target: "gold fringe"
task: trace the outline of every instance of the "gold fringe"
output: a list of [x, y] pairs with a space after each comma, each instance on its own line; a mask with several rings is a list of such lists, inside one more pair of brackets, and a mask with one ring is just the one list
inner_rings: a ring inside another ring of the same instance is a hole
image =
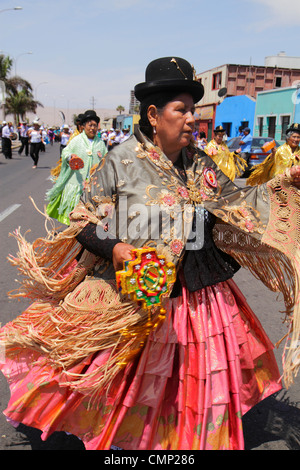
[[[24, 278], [20, 283], [20, 287], [13, 291], [9, 292], [10, 297], [25, 297], [53, 301], [61, 300], [80, 283], [97, 262], [97, 257], [86, 251], [83, 252], [78, 262], [76, 260], [83, 247], [76, 241], [76, 236], [89, 221], [88, 214], [80, 203], [77, 210], [74, 213], [74, 220], [62, 233], [56, 230], [55, 223], [47, 214], [40, 211], [35, 205], [34, 201], [31, 199], [35, 207], [45, 218], [46, 237], [37, 239], [32, 243], [28, 242], [20, 232], [20, 228], [16, 230], [10, 235], [14, 236], [17, 241], [19, 249], [16, 256], [9, 255], [8, 260], [12, 265], [17, 267], [19, 272]], [[91, 214], [90, 219], [95, 223], [95, 218]], [[51, 225], [51, 230], [46, 226], [49, 222]], [[78, 223], [73, 223], [76, 219]]]
[[[97, 279], [87, 277], [74, 291], [67, 295], [64, 301], [54, 307], [53, 303], [41, 302], [34, 303], [21, 315], [5, 327], [1, 338], [5, 344], [7, 355], [13, 357], [23, 348], [27, 348], [37, 351], [45, 357], [53, 367], [62, 373], [61, 383], [81, 393], [95, 397], [99, 391], [107, 389], [121, 369], [140, 353], [149, 332], [149, 327], [158, 327], [158, 316], [154, 310], [151, 325], [149, 325], [148, 312], [142, 309], [134, 302], [123, 299], [117, 291], [116, 282]], [[103, 364], [92, 371], [85, 370], [90, 358], [95, 354], [104, 354], [106, 350], [108, 355]]]
[[223, 251], [234, 257], [239, 264], [248, 270], [269, 289], [274, 292], [282, 293], [284, 300], [287, 317], [291, 314], [295, 302], [294, 297], [295, 287], [294, 269], [289, 259], [281, 252], [269, 246], [262, 243], [248, 234], [242, 234], [238, 229], [224, 224], [216, 224], [214, 231], [214, 239], [217, 246]]
[[257, 165], [255, 167], [251, 174], [248, 178], [246, 182], [247, 185], [253, 186], [262, 184], [267, 182], [270, 178], [270, 173], [274, 163], [274, 158], [273, 154], [269, 154], [264, 161]]
[[61, 170], [62, 161], [61, 159], [57, 162], [56, 167], [52, 168], [50, 171], [51, 176], [55, 179], [57, 179], [60, 174]]
[[[289, 188], [290, 184], [285, 176], [281, 175], [273, 180], [269, 188], [271, 203], [270, 219], [268, 227], [261, 241], [231, 226], [223, 224], [217, 224], [214, 229], [214, 237], [217, 246], [237, 260], [240, 265], [248, 270], [271, 290], [282, 294], [285, 306], [285, 316], [284, 321], [288, 326], [288, 333], [276, 344], [278, 345], [286, 338], [286, 343], [283, 354], [283, 377], [285, 385], [288, 389], [292, 385], [300, 367], [300, 255], [297, 224], [300, 219], [299, 196], [298, 191], [293, 188]], [[284, 219], [282, 210], [287, 207], [291, 210], [286, 212]], [[289, 234], [283, 239], [289, 242], [282, 242], [285, 230]], [[295, 211], [292, 220], [289, 215]]]
[[[45, 356], [45, 362], [49, 361], [56, 370], [60, 371], [64, 384], [79, 392], [95, 397], [98, 391], [109, 387], [115, 377], [142, 349], [150, 331], [157, 327], [164, 317], [154, 308], [149, 322], [149, 311], [142, 310], [138, 304], [122, 297], [117, 290], [115, 280], [108, 281], [98, 278], [89, 277], [88, 274], [97, 263], [102, 261], [85, 250], [77, 263], [76, 257], [83, 248], [76, 240], [76, 235], [89, 220], [96, 224], [98, 220], [81, 202], [72, 213], [71, 226], [59, 234], [46, 228], [47, 237], [38, 239], [32, 244], [26, 241], [18, 229], [14, 234], [19, 246], [17, 257], [9, 257], [10, 262], [15, 265], [24, 277], [16, 293], [10, 292], [11, 297], [28, 297], [37, 300], [25, 312], [3, 328], [0, 338], [3, 342], [8, 356], [15, 356], [25, 347], [34, 350]], [[84, 370], [93, 354], [105, 354], [109, 354], [103, 366], [91, 371]]]

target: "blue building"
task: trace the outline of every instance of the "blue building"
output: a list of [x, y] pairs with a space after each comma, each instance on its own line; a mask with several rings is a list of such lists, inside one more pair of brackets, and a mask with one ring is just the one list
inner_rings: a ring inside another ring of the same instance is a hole
[[240, 126], [245, 127], [249, 127], [252, 134], [253, 130], [255, 111], [255, 106], [256, 104], [255, 99], [247, 95], [241, 95], [237, 96], [227, 97], [217, 106], [215, 120], [215, 127], [222, 125], [226, 132], [228, 138], [232, 138], [238, 136]]

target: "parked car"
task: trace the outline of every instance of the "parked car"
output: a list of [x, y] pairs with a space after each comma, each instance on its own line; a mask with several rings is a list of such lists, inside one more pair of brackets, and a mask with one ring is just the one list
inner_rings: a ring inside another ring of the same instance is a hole
[[[265, 152], [260, 148], [267, 142], [271, 142], [275, 139], [264, 137], [253, 137], [252, 145], [251, 150], [251, 154], [248, 160], [248, 166], [244, 173], [241, 177], [248, 177], [249, 175], [256, 165], [264, 161], [267, 156], [271, 151]], [[230, 151], [236, 150], [240, 147], [239, 143], [242, 139], [240, 137], [236, 137], [228, 140], [227, 145]], [[279, 142], [275, 141], [277, 149], [281, 144]]]

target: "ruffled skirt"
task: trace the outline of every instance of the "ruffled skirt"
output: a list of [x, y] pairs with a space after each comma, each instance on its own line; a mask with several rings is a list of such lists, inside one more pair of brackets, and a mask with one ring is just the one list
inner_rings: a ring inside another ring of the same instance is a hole
[[[158, 329], [152, 332], [139, 356], [124, 367], [116, 377], [108, 390], [98, 393], [97, 400], [91, 403], [90, 397], [73, 390], [64, 383], [62, 371], [52, 369], [51, 363], [37, 352], [25, 348], [0, 366], [10, 385], [11, 396], [5, 415], [10, 419], [43, 430], [42, 438], [46, 439], [53, 431], [64, 431], [74, 434], [82, 440], [88, 450], [110, 449], [111, 445], [130, 450], [207, 450], [244, 449], [242, 415], [261, 400], [280, 389], [280, 374], [272, 351], [273, 347], [262, 327], [234, 282], [230, 280], [192, 293], [183, 288], [182, 296], [168, 300], [166, 318]], [[108, 351], [100, 351], [81, 363], [81, 371], [91, 372], [107, 361]]]

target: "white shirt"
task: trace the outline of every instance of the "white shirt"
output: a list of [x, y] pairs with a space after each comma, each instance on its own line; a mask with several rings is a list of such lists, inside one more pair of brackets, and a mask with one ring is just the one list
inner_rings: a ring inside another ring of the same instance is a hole
[[29, 126], [24, 125], [26, 126], [22, 125], [20, 129], [20, 136], [23, 137], [27, 137], [28, 127]]
[[14, 128], [12, 126], [10, 127], [7, 125], [5, 125], [2, 130], [2, 137], [6, 138], [10, 138], [11, 133], [15, 132], [14, 131]]
[[30, 134], [30, 139], [31, 143], [37, 143], [41, 142], [41, 131], [39, 130], [32, 130]]

